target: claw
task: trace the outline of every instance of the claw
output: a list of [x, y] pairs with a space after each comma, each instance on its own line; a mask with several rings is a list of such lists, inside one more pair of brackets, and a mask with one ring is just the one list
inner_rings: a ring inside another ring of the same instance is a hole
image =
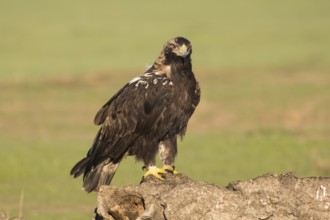
[[163, 169], [165, 172], [174, 174], [178, 174], [179, 172], [175, 170], [175, 166], [165, 165], [163, 168]]
[[164, 179], [163, 175], [167, 173], [164, 169], [157, 168], [156, 166], [148, 166], [150, 167], [146, 168], [146, 173], [144, 174], [144, 178], [148, 176], [148, 175], [152, 175], [159, 179], [163, 180]]

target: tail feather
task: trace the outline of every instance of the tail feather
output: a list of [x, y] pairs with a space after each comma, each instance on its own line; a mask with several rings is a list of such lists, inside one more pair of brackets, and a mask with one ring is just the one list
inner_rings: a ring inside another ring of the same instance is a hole
[[90, 160], [90, 158], [88, 157], [81, 159], [71, 170], [70, 173], [71, 176], [72, 174], [74, 178], [75, 178], [79, 176], [84, 173], [88, 164]]
[[102, 163], [98, 165], [86, 173], [84, 177], [83, 183], [83, 187], [86, 192], [97, 191], [99, 190], [100, 186], [105, 185], [109, 185], [120, 163], [116, 163], [108, 162], [106, 163]]
[[83, 183], [83, 187], [86, 192], [97, 191], [98, 191], [100, 186], [103, 185], [109, 185], [119, 165], [119, 161], [118, 163], [109, 162], [109, 160], [106, 160], [95, 167], [90, 167], [90, 159], [91, 158], [87, 157], [79, 161], [72, 169], [70, 173], [75, 178], [81, 175], [82, 174], [84, 174]]
[[102, 133], [103, 135], [101, 128], [96, 137], [92, 146], [88, 152], [86, 157], [79, 161], [72, 169], [70, 173], [75, 178], [83, 174], [83, 187], [85, 191], [89, 192], [94, 191], [98, 191], [101, 185], [109, 185], [118, 167], [121, 160], [127, 151], [130, 145], [138, 136], [133, 136], [129, 138], [117, 138], [112, 140], [114, 141], [110, 143], [106, 140], [103, 140]]

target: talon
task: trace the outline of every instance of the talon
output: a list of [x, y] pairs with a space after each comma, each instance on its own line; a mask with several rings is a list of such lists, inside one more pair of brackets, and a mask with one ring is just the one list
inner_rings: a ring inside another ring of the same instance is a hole
[[148, 176], [148, 175], [152, 175], [159, 179], [163, 180], [164, 179], [163, 174], [166, 174], [166, 171], [163, 169], [158, 168], [155, 166], [150, 166], [144, 170], [146, 170], [146, 171], [144, 175], [144, 178]]
[[164, 170], [168, 173], [177, 174], [179, 173], [175, 170], [175, 166], [165, 165], [163, 169]]

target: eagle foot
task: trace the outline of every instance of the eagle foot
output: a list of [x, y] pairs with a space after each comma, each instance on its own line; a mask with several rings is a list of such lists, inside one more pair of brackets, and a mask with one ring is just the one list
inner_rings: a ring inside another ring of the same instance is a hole
[[163, 170], [167, 173], [178, 174], [179, 172], [175, 170], [175, 166], [165, 165], [163, 168]]
[[143, 177], [144, 178], [145, 178], [150, 175], [152, 175], [159, 179], [163, 180], [164, 178], [164, 174], [168, 173], [163, 169], [158, 168], [155, 166], [150, 166], [148, 167], [143, 167], [143, 170], [146, 171]]

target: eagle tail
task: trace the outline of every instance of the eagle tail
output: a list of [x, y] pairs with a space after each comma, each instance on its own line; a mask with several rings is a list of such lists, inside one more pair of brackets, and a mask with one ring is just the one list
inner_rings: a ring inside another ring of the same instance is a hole
[[74, 178], [75, 178], [79, 176], [85, 172], [86, 168], [89, 163], [90, 159], [91, 158], [87, 157], [81, 160], [71, 169], [70, 174], [71, 176], [72, 174]]
[[84, 174], [83, 184], [83, 188], [86, 192], [97, 191], [98, 191], [100, 186], [103, 185], [109, 185], [119, 165], [119, 161], [118, 163], [114, 163], [110, 162], [107, 160], [90, 169], [86, 168], [89, 166], [90, 159], [91, 158], [87, 157], [79, 161], [72, 169], [70, 173], [75, 178], [81, 175], [82, 174]]
[[87, 192], [95, 191], [99, 191], [100, 186], [105, 185], [109, 185], [111, 181], [114, 176], [119, 165], [119, 162], [117, 163], [108, 162], [106, 163], [103, 162], [96, 166], [86, 173], [85, 174], [83, 181], [83, 189]]

